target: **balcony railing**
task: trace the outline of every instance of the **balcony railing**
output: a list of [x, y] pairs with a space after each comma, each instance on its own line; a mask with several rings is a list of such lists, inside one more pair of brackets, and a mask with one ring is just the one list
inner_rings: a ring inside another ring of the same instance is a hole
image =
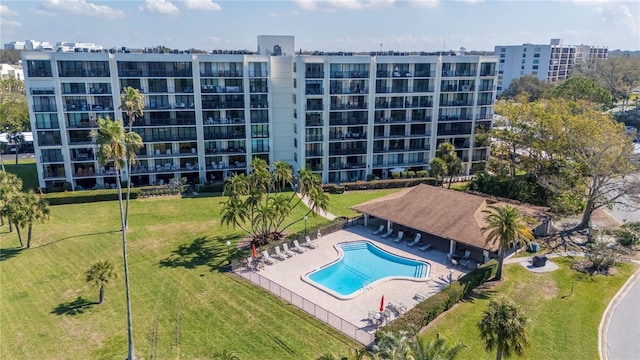
[[306, 157], [319, 157], [323, 156], [323, 151], [321, 150], [316, 150], [314, 151], [310, 150], [305, 151]]
[[369, 78], [369, 71], [332, 71], [330, 75], [331, 78]]
[[365, 146], [360, 146], [356, 147], [342, 148], [337, 148], [329, 149], [329, 156], [341, 155], [352, 154], [365, 154], [367, 150]]
[[324, 72], [322, 71], [309, 71], [305, 72], [305, 78], [324, 78]]
[[305, 141], [308, 142], [319, 142], [324, 140], [324, 139], [323, 135], [309, 135], [305, 136]]
[[341, 110], [362, 109], [367, 109], [369, 104], [365, 103], [355, 103], [357, 104], [350, 103], [352, 104], [346, 103], [341, 103], [335, 104], [337, 103], [332, 103], [331, 105], [331, 109], [329, 110]]
[[340, 119], [330, 119], [329, 124], [330, 126], [351, 125], [365, 125], [368, 123], [368, 119], [364, 118], [342, 118]]
[[243, 72], [238, 70], [224, 70], [220, 71], [209, 71], [201, 72], [200, 75], [202, 77], [243, 77]]
[[323, 93], [323, 89], [313, 88], [306, 88], [305, 91], [305, 95], [322, 95]]
[[472, 120], [473, 116], [470, 114], [466, 115], [448, 115], [440, 116], [438, 117], [438, 121], [449, 121]]
[[51, 104], [47, 105], [33, 105], [33, 111], [36, 112], [56, 112], [57, 110], [57, 106], [54, 104]]
[[454, 100], [450, 101], [444, 101], [440, 102], [440, 106], [472, 106], [474, 105], [474, 101], [472, 100]]

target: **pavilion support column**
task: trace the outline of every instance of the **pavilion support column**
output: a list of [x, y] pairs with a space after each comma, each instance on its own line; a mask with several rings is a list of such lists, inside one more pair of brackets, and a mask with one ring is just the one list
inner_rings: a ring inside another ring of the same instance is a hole
[[364, 225], [365, 227], [368, 226], [369, 215], [368, 214], [364, 214]]
[[387, 220], [387, 229], [392, 229], [392, 227], [393, 223], [389, 220]]
[[455, 252], [456, 243], [455, 241], [450, 239], [449, 242], [450, 240], [450, 247], [449, 254], [453, 255]]

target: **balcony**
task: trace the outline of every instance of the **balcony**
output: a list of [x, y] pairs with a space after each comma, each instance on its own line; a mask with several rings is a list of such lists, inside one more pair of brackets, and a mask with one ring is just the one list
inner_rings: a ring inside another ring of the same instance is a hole
[[329, 151], [329, 156], [341, 155], [362, 154], [366, 154], [367, 150], [366, 151], [366, 146], [354, 146], [356, 147], [340, 148], [330, 148]]
[[361, 169], [366, 167], [366, 162], [362, 162], [342, 163], [334, 162], [329, 165], [329, 169], [332, 170], [344, 170], [357, 169]]
[[249, 71], [249, 77], [253, 78], [258, 77], [268, 77], [268, 71], [266, 70], [262, 70], [258, 71]]
[[330, 75], [331, 78], [369, 78], [369, 71], [332, 71]]
[[321, 88], [306, 88], [305, 91], [305, 95], [323, 95], [323, 89]]
[[306, 135], [305, 137], [305, 141], [308, 142], [322, 142], [324, 139], [323, 135]]
[[223, 86], [205, 85], [201, 85], [201, 92], [204, 93], [243, 93], [244, 91], [243, 87], [241, 86]]
[[473, 100], [452, 100], [448, 101], [442, 101], [440, 102], [440, 106], [446, 106], [450, 107], [457, 106], [473, 106], [474, 104]]
[[311, 79], [316, 78], [324, 78], [324, 72], [322, 71], [309, 71], [305, 72], [305, 78]]
[[33, 105], [33, 111], [36, 112], [56, 112], [57, 110], [57, 106], [54, 104], [50, 104], [46, 105]]
[[362, 109], [367, 109], [369, 104], [365, 103], [332, 103], [331, 106], [330, 110], [343, 110]]
[[342, 134], [342, 132], [338, 132], [340, 133], [330, 133], [329, 138], [330, 141], [339, 141], [366, 140], [367, 138], [367, 133], [365, 132], [361, 133], [357, 132], [347, 132], [346, 134]]
[[472, 120], [473, 116], [470, 114], [466, 114], [468, 115], [442, 115], [438, 117], [438, 121], [465, 121]]
[[418, 70], [414, 72], [414, 77], [435, 77], [436, 72], [434, 71], [428, 71]]
[[323, 151], [321, 150], [307, 150], [305, 153], [306, 157], [322, 157], [323, 155]]
[[351, 125], [364, 125], [368, 124], [368, 119], [366, 118], [332, 118], [334, 119], [330, 119], [329, 124], [330, 126]]
[[[222, 70], [218, 71], [209, 71], [201, 72], [200, 75], [202, 77], [221, 77], [232, 78], [243, 77], [243, 72], [240, 70]], [[266, 74], [266, 71], [262, 72]], [[191, 75], [187, 76], [191, 78]]]
[[307, 104], [306, 107], [306, 111], [319, 111], [323, 110], [323, 104], [321, 103], [319, 104]]
[[237, 101], [233, 102], [225, 101], [227, 102], [217, 101], [203, 101], [202, 104], [203, 109], [217, 109], [240, 108], [244, 108], [244, 101]]

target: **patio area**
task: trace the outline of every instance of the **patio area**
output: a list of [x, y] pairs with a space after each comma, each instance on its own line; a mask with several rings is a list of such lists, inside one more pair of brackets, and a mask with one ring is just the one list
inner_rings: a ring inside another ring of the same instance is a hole
[[[445, 252], [434, 250], [423, 252], [419, 250], [418, 246], [410, 247], [406, 245], [412, 238], [395, 244], [391, 238], [384, 239], [371, 233], [376, 229], [362, 226], [355, 226], [350, 228], [325, 235], [316, 240], [318, 247], [307, 251], [271, 265], [267, 265], [259, 271], [260, 275], [319, 306], [349, 322], [360, 329], [372, 332], [376, 329], [368, 318], [369, 310], [378, 311], [382, 295], [385, 300], [385, 307], [391, 302], [404, 304], [408, 310], [414, 307], [419, 301], [415, 298], [416, 292], [430, 296], [449, 284], [450, 274], [454, 281], [470, 270], [459, 267], [452, 267]], [[380, 283], [362, 292], [352, 299], [346, 300], [339, 299], [301, 280], [303, 275], [338, 259], [338, 252], [334, 245], [341, 242], [357, 241], [359, 240], [370, 240], [381, 248], [394, 254], [413, 259], [427, 261], [430, 265], [430, 272], [428, 281], [394, 280]], [[392, 311], [391, 322], [400, 314]], [[237, 272], [251, 271], [245, 268]]]

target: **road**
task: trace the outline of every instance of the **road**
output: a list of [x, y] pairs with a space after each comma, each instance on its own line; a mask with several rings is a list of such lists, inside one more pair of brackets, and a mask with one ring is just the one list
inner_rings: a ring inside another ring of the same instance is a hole
[[639, 277], [635, 277], [634, 283], [618, 299], [618, 303], [614, 305], [606, 335], [606, 352], [608, 360], [636, 360], [640, 359], [640, 308], [638, 305], [638, 299], [640, 299], [640, 284]]

